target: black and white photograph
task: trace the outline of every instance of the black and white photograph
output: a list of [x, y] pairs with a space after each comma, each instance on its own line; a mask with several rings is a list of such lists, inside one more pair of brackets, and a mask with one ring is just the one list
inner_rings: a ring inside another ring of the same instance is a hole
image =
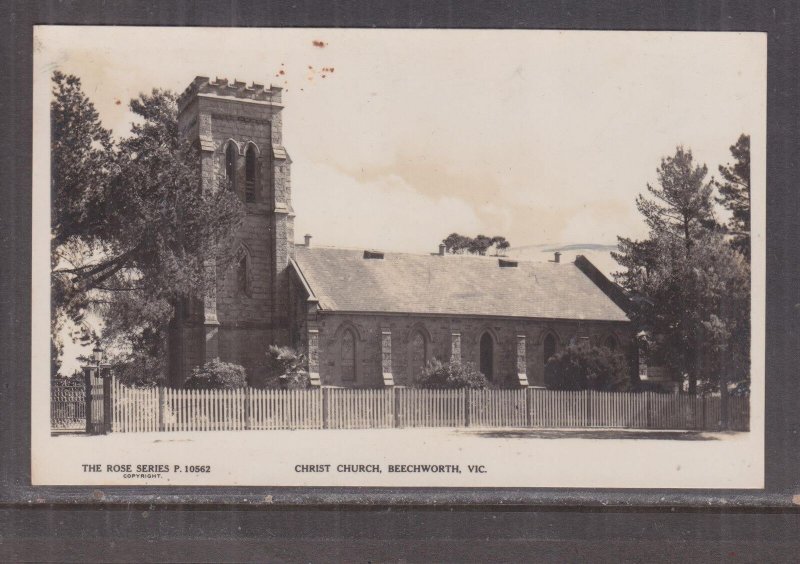
[[32, 476], [33, 485], [697, 488], [762, 488], [764, 484], [764, 346], [766, 158], [766, 35], [758, 33], [488, 30], [177, 28], [37, 26], [34, 33], [33, 167]]

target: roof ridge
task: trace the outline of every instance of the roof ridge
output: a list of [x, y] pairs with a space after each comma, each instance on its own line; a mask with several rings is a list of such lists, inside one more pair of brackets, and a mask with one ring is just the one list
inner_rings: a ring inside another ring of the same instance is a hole
[[325, 245], [315, 245], [308, 247], [301, 243], [295, 245], [295, 249], [316, 250], [326, 250], [359, 253], [366, 251], [374, 251], [383, 253], [386, 255], [395, 255], [421, 257], [434, 257], [445, 258], [451, 260], [484, 260], [484, 261], [501, 259], [514, 261], [527, 264], [550, 264], [567, 265], [574, 263], [569, 261], [557, 263], [551, 261], [539, 260], [535, 260], [528, 258], [523, 258], [507, 255], [487, 255], [463, 254], [450, 254], [441, 255], [437, 252], [432, 252], [428, 253], [407, 251], [389, 250], [376, 247], [348, 247]]

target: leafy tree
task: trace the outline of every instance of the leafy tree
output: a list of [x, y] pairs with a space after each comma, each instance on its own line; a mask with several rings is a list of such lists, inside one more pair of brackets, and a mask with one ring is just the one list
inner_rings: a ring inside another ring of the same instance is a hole
[[505, 237], [501, 236], [495, 236], [491, 238], [491, 244], [496, 248], [496, 254], [503, 254], [510, 247], [510, 243], [506, 239]]
[[417, 379], [413, 382], [413, 386], [418, 388], [439, 389], [457, 389], [461, 388], [484, 389], [489, 387], [489, 383], [485, 376], [477, 369], [473, 363], [462, 363], [456, 362], [444, 363], [435, 358], [430, 361]]
[[720, 195], [715, 200], [730, 211], [731, 215], [727, 223], [727, 230], [732, 236], [731, 244], [749, 260], [750, 255], [750, 135], [741, 134], [735, 145], [730, 146], [731, 153], [735, 160], [734, 164], [720, 165], [719, 170], [723, 180], [715, 182]]
[[447, 251], [453, 254], [462, 254], [469, 249], [471, 242], [471, 238], [454, 232], [447, 236], [442, 242], [445, 246]]
[[749, 323], [744, 312], [749, 311], [749, 270], [746, 261], [726, 243], [714, 220], [711, 184], [705, 182], [706, 166], [694, 166], [691, 152], [678, 147], [674, 156], [663, 159], [658, 171], [659, 187], [646, 186], [654, 200], [640, 195], [636, 204], [650, 229], [648, 238], [641, 242], [619, 237], [619, 252], [611, 254], [625, 270], [615, 274], [616, 280], [632, 295], [637, 306], [633, 313], [634, 321], [651, 334], [650, 358], [653, 363], [666, 365], [677, 378], [687, 378], [689, 393], [697, 393], [699, 379], [707, 386], [717, 387], [732, 378], [746, 377], [749, 367]]
[[57, 72], [53, 74], [54, 96], [51, 106], [52, 134], [53, 247], [52, 252], [53, 318], [60, 320], [70, 318], [81, 327], [89, 311], [102, 318], [104, 341], [123, 352], [115, 361], [151, 366], [151, 359], [164, 359], [167, 325], [177, 304], [201, 299], [208, 280], [204, 261], [217, 255], [217, 249], [225, 244], [242, 219], [242, 204], [232, 192], [222, 189], [202, 190], [198, 150], [183, 139], [178, 129], [176, 96], [168, 91], [154, 90], [131, 101], [130, 109], [138, 118], [129, 136], [114, 144], [109, 131], [102, 128], [95, 108], [81, 90], [80, 79]]
[[271, 388], [290, 389], [303, 389], [311, 387], [311, 383], [309, 375], [307, 357], [302, 352], [287, 346], [280, 346], [270, 345], [267, 355], [267, 375], [266, 385]]
[[239, 389], [247, 386], [246, 371], [242, 366], [236, 364], [221, 362], [218, 358], [207, 362], [201, 367], [197, 367], [193, 370], [191, 375], [184, 381], [184, 389], [206, 390], [215, 389]]
[[465, 254], [486, 255], [490, 249], [494, 248], [496, 255], [502, 254], [511, 246], [504, 236], [495, 236], [491, 237], [481, 234], [473, 238], [456, 233], [451, 233], [442, 241], [448, 253], [455, 254]]
[[630, 386], [630, 370], [623, 354], [605, 347], [594, 347], [590, 348], [575, 346], [570, 346], [560, 351], [550, 358], [545, 366], [545, 385], [548, 389], [557, 390], [575, 390], [626, 391]]

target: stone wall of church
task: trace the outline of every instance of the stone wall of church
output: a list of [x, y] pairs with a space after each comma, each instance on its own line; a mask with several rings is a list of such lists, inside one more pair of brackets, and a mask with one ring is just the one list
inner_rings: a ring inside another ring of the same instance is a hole
[[[425, 360], [436, 358], [445, 361], [450, 360], [454, 339], [459, 340], [462, 362], [471, 362], [480, 367], [480, 341], [485, 332], [492, 338], [494, 383], [499, 386], [519, 387], [517, 368], [520, 336], [525, 338], [525, 365], [529, 386], [544, 386], [544, 339], [549, 334], [555, 335], [557, 349], [568, 346], [571, 342], [601, 345], [612, 335], [617, 346], [623, 347], [632, 337], [630, 323], [621, 322], [550, 320], [531, 320], [431, 316], [318, 313], [314, 325], [319, 330], [319, 373], [323, 386], [366, 387], [383, 387], [383, 354], [382, 337], [387, 331], [391, 333], [391, 367], [395, 385], [409, 385], [416, 360], [412, 348], [412, 341], [417, 334], [423, 335]], [[351, 352], [348, 333], [352, 336], [355, 348]], [[350, 356], [354, 368], [350, 369], [345, 356]]]

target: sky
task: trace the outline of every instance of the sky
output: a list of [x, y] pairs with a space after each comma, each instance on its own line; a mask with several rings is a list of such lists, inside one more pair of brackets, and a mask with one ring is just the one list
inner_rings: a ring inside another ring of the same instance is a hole
[[[283, 143], [291, 157], [296, 240], [309, 232], [317, 245], [432, 253], [448, 233], [504, 235], [514, 247], [577, 244], [614, 244], [618, 235], [640, 239], [648, 233], [633, 202], [655, 179], [659, 160], [683, 144], [716, 176], [718, 165], [732, 161], [729, 148], [743, 132], [752, 134], [753, 159], [764, 145], [765, 40], [762, 34], [712, 33], [551, 31], [160, 28], [46, 26], [35, 29], [34, 92], [48, 89], [53, 69], [79, 76], [104, 125], [120, 137], [127, 134], [133, 117], [126, 104], [140, 93], [161, 87], [181, 92], [197, 75], [283, 86]], [[35, 111], [46, 111], [47, 96], [35, 96]]]
[[640, 237], [647, 234], [633, 201], [653, 181], [661, 158], [683, 143], [713, 173], [730, 159], [729, 147], [742, 132], [755, 132], [763, 116], [758, 89], [764, 68], [758, 34], [440, 30], [266, 29], [39, 27], [34, 38], [37, 55], [36, 81], [47, 81], [54, 68], [78, 75], [104, 122], [117, 135], [127, 134], [132, 118], [126, 104], [132, 98], [155, 87], [182, 91], [196, 75], [270, 84], [284, 87], [284, 143], [293, 160], [292, 177], [297, 239], [310, 232], [317, 244], [427, 252], [450, 232], [501, 234], [515, 246], [537, 244], [614, 243], [617, 235]]

